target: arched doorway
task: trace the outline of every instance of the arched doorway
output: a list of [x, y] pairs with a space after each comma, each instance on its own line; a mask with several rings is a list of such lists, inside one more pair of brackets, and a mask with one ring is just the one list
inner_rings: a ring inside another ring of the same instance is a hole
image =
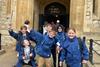
[[44, 8], [44, 14], [40, 14], [39, 17], [39, 29], [41, 32], [42, 28], [42, 27], [45, 23], [46, 22], [50, 22], [48, 23], [54, 22], [55, 24], [58, 23], [62, 24], [65, 28], [68, 28], [69, 26], [69, 14], [71, 14], [66, 12], [71, 12], [67, 10], [66, 7], [65, 5], [64, 7], [64, 5], [57, 2], [54, 2], [49, 4]]

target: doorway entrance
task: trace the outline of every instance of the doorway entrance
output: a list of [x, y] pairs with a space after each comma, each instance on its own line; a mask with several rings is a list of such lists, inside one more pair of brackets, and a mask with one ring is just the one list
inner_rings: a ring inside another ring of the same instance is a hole
[[[59, 3], [55, 2], [52, 3], [46, 6], [44, 10], [44, 14], [40, 14], [39, 17], [39, 31], [43, 32], [42, 31], [42, 28], [45, 23], [46, 22], [50, 23], [54, 22], [54, 24], [58, 24], [57, 23], [61, 24], [66, 28], [70, 27], [69, 26], [69, 14], [71, 13], [66, 13], [67, 10], [65, 6]], [[69, 12], [69, 11], [68, 10], [68, 12]]]

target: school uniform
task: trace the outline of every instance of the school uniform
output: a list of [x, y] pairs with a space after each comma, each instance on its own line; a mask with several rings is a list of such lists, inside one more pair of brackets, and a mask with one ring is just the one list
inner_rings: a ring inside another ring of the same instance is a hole
[[[51, 52], [53, 59], [53, 66], [56, 67], [56, 45], [53, 45], [51, 48]], [[45, 31], [44, 35], [48, 35], [47, 31], [46, 33]], [[57, 42], [57, 38], [55, 37], [56, 42]]]
[[[58, 47], [59, 46], [61, 48], [63, 46], [64, 42], [65, 41], [67, 36], [66, 35], [64, 32], [58, 32], [56, 38], [59, 43]], [[61, 50], [58, 55], [58, 67], [59, 65], [60, 58], [61, 54]]]
[[90, 59], [89, 58], [89, 55], [88, 50], [84, 42], [82, 42], [82, 46], [81, 47], [83, 48], [80, 48], [78, 38], [76, 36], [72, 39], [71, 39], [68, 37], [64, 43], [63, 48], [62, 46], [63, 50], [61, 52], [60, 61], [62, 61], [62, 63], [65, 59], [66, 64], [70, 67], [81, 67], [81, 63], [83, 59], [86, 60]]
[[[56, 41], [55, 38], [51, 38], [47, 35], [43, 35], [38, 32], [37, 32], [33, 30], [31, 30], [30, 33], [30, 38], [34, 40], [35, 40], [37, 45], [36, 46], [36, 52], [41, 58], [42, 56], [42, 60], [43, 58], [50, 59], [51, 55], [51, 47], [54, 45], [56, 45]], [[42, 62], [41, 61], [41, 63], [42, 63]], [[40, 65], [40, 64], [39, 63], [39, 65]], [[49, 65], [49, 67], [50, 67], [50, 66]]]
[[[24, 63], [25, 64], [31, 64], [33, 66], [31, 67], [36, 67], [35, 59], [34, 59], [36, 55], [33, 47], [31, 45], [28, 47], [23, 47], [22, 45], [20, 52], [19, 50], [19, 55], [18, 60], [16, 66], [17, 67], [22, 67]], [[32, 53], [32, 57], [30, 57], [30, 53]], [[25, 59], [23, 59], [23, 56], [25, 56]]]
[[58, 32], [56, 36], [57, 41], [61, 44], [58, 46], [62, 47], [62, 44], [63, 46], [65, 39], [66, 41], [67, 34], [66, 36], [65, 32]]
[[12, 30], [10, 31], [9, 32], [10, 36], [11, 36], [17, 40], [16, 47], [16, 51], [19, 52], [20, 51], [21, 45], [24, 39], [26, 39], [30, 40], [29, 37], [29, 33], [27, 32], [25, 37], [21, 32], [16, 33]]

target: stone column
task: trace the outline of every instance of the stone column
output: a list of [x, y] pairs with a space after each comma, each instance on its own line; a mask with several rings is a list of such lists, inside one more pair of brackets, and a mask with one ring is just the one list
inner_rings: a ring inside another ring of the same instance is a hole
[[17, 14], [16, 25], [18, 26], [16, 26], [18, 30], [24, 23], [24, 21], [28, 19], [31, 23], [30, 25], [32, 28], [33, 24], [33, 8], [34, 10], [33, 6], [34, 8], [33, 2], [34, 4], [34, 0], [17, 0]]
[[85, 4], [84, 15], [84, 30], [83, 28], [84, 32], [91, 32], [93, 30], [91, 28], [93, 27], [92, 22], [93, 9], [93, 0], [85, 0]]
[[35, 30], [38, 30], [39, 26], [39, 2], [36, 0], [35, 0], [33, 4], [34, 4], [34, 19], [33, 17], [34, 21], [34, 26], [33, 26]]
[[77, 31], [77, 34], [80, 35], [81, 35], [83, 30], [83, 26], [84, 14], [84, 0], [71, 0], [70, 9], [70, 27], [74, 27]]
[[97, 15], [99, 18], [100, 20], [100, 0], [95, 0], [96, 2], [95, 3], [95, 7], [97, 10]]
[[17, 4], [17, 0], [11, 0], [11, 8], [10, 19], [9, 23], [11, 23], [15, 31], [16, 29], [16, 14]]
[[[0, 0], [0, 33], [2, 34], [1, 39], [1, 45], [9, 45], [14, 44], [14, 39], [9, 36], [8, 31], [8, 24], [13, 22], [10, 21], [12, 20], [11, 17], [11, 0]], [[14, 1], [16, 0], [12, 0]], [[13, 44], [12, 42], [13, 40]]]

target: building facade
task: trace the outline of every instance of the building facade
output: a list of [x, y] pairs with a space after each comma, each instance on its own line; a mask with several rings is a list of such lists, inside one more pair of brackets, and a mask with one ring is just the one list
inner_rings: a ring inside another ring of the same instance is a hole
[[9, 35], [7, 30], [7, 26], [10, 24], [12, 24], [15, 31], [18, 31], [20, 28], [24, 23], [24, 21], [28, 19], [31, 23], [30, 26], [37, 30], [41, 30], [42, 26], [43, 26], [44, 22], [49, 21], [49, 22], [59, 20], [61, 24], [65, 25], [66, 28], [71, 27], [72, 27], [76, 28], [78, 36], [86, 36], [89, 40], [89, 38], [98, 39], [96, 40], [100, 39], [100, 4], [100, 0], [0, 0], [0, 32], [2, 35], [2, 44], [5, 45], [9, 44], [13, 44], [14, 39], [12, 39]]

